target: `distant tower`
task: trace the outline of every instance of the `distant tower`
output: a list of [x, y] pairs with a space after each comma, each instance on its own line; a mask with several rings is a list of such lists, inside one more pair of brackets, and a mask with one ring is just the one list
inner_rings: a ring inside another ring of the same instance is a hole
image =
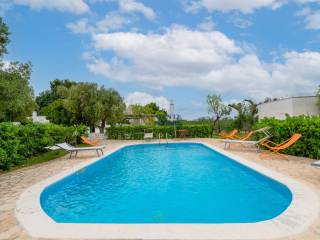
[[174, 102], [172, 99], [170, 103], [169, 116], [169, 120], [173, 122], [174, 130], [174, 135], [175, 139], [177, 137], [176, 128], [176, 117], [177, 117], [175, 113], [175, 107]]
[[175, 107], [174, 102], [172, 99], [170, 103], [169, 115], [172, 117], [174, 117], [175, 113]]

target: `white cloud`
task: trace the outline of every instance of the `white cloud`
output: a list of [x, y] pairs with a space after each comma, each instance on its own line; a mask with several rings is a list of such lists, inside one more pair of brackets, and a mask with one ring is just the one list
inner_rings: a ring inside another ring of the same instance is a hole
[[76, 34], [89, 33], [93, 31], [92, 26], [91, 28], [88, 24], [88, 19], [86, 18], [81, 18], [83, 19], [80, 19], [76, 22], [72, 23], [68, 23], [66, 26], [68, 28], [74, 33]]
[[2, 15], [2, 16], [10, 9], [12, 4], [11, 3], [9, 0], [3, 0], [1, 1], [0, 2], [0, 15]]
[[315, 30], [319, 30], [320, 28], [320, 11], [317, 11], [305, 17], [307, 18], [305, 18], [306, 24], [306, 28], [308, 29]]
[[200, 30], [207, 31], [212, 31], [214, 29], [215, 25], [211, 17], [208, 17], [204, 19], [204, 21], [197, 25], [199, 26], [197, 26]]
[[88, 5], [83, 1], [85, 0], [50, 0], [52, 1], [44, 0], [14, 0], [14, 3], [20, 5], [24, 5], [30, 7], [31, 9], [38, 10], [47, 9], [52, 10], [56, 10], [64, 12], [70, 12], [76, 14], [82, 14], [90, 11], [90, 9]]
[[126, 105], [130, 105], [137, 104], [144, 106], [148, 104], [149, 103], [155, 103], [162, 109], [164, 109], [168, 111], [170, 106], [170, 103], [168, 99], [162, 96], [153, 96], [147, 93], [143, 92], [132, 92], [134, 93], [129, 93], [125, 101], [126, 103]]
[[295, 14], [298, 16], [306, 16], [310, 14], [311, 13], [311, 9], [308, 7], [304, 7], [304, 8], [300, 10]]
[[297, 3], [302, 4], [307, 4], [307, 7], [303, 7], [301, 10], [296, 13], [296, 15], [300, 17], [304, 17], [305, 27], [306, 29], [313, 30], [319, 30], [320, 28], [320, 10], [312, 10], [308, 5], [308, 4], [313, 3], [320, 3], [320, 0], [296, 0]]
[[147, 18], [150, 20], [154, 20], [156, 18], [156, 14], [152, 8], [146, 6], [142, 3], [135, 0], [119, 0], [119, 6], [121, 11], [124, 12], [130, 13], [131, 12], [137, 12], [142, 14]]
[[311, 3], [320, 3], [320, 0], [294, 0], [298, 3], [304, 4]]
[[203, 7], [200, 3], [200, 2], [193, 0], [183, 0], [181, 1], [184, 11], [188, 13], [192, 13], [194, 14], [201, 10], [202, 6]]
[[112, 12], [108, 14], [102, 20], [97, 22], [97, 27], [100, 32], [107, 32], [111, 30], [121, 29], [124, 26], [130, 23], [130, 21], [129, 19], [124, 17], [117, 13], [113, 12]]
[[320, 28], [320, 11], [313, 11], [308, 7], [306, 7], [296, 13], [296, 15], [300, 17], [304, 17], [305, 24], [305, 28], [307, 29], [314, 30], [319, 30]]
[[89, 33], [93, 34], [96, 32], [105, 33], [103, 32], [108, 32], [114, 30], [120, 29], [131, 22], [130, 21], [129, 19], [124, 17], [117, 13], [113, 12], [106, 14], [105, 16], [102, 20], [98, 21], [95, 25], [90, 25], [87, 18], [82, 18], [75, 22], [66, 24], [68, 25], [65, 26], [70, 29], [73, 33], [78, 34]]
[[175, 26], [169, 29], [164, 34], [147, 34], [123, 32], [93, 35], [93, 44], [100, 55], [104, 52], [115, 54], [112, 59], [95, 58], [88, 61], [88, 67], [90, 71], [115, 81], [126, 82], [139, 82], [153, 88], [162, 88], [176, 86], [197, 88], [227, 94], [240, 95], [260, 100], [268, 96], [282, 96], [308, 94], [312, 94], [319, 83], [320, 75], [320, 52], [287, 52], [281, 57], [282, 63], [265, 63], [260, 60], [255, 53], [240, 46], [234, 41], [219, 31], [203, 32]]
[[253, 25], [252, 21], [251, 21], [240, 16], [238, 15], [240, 14], [233, 14], [229, 17], [228, 21], [230, 22], [237, 27], [242, 28], [248, 28]]
[[281, 6], [287, 2], [287, 0], [223, 0], [225, 1], [217, 0], [190, 0], [186, 5], [186, 0], [182, 1], [184, 7], [187, 12], [194, 12], [199, 10], [199, 8], [203, 7], [209, 10], [210, 11], [220, 11], [225, 12], [234, 11], [239, 11], [243, 13], [251, 13], [255, 10], [260, 8], [267, 7], [272, 9], [276, 9], [281, 7]]

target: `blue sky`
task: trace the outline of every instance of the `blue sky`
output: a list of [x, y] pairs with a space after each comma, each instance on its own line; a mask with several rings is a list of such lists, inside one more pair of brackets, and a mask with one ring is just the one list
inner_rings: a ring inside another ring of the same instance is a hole
[[220, 94], [225, 102], [232, 102], [247, 98], [259, 101], [267, 97], [284, 97], [302, 95], [313, 95], [320, 83], [320, 0], [166, 0], [77, 0], [59, 1], [37, 0], [0, 0], [0, 11], [12, 34], [9, 53], [4, 60], [32, 61], [33, 71], [31, 82], [36, 94], [48, 88], [50, 81], [56, 78], [93, 82], [117, 89], [128, 103], [138, 103], [145, 104], [150, 101], [156, 101], [161, 107], [166, 107], [171, 99], [175, 101], [177, 112], [185, 118], [191, 119], [207, 115], [206, 98], [207, 94]]

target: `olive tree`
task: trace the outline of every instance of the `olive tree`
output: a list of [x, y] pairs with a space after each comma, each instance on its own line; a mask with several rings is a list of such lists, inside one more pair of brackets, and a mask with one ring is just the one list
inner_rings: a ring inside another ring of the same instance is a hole
[[211, 116], [212, 114], [212, 124], [211, 135], [213, 135], [213, 132], [217, 124], [218, 128], [219, 133], [220, 131], [220, 126], [219, 122], [222, 117], [230, 115], [231, 109], [228, 105], [225, 105], [222, 101], [221, 96], [217, 95], [209, 95], [207, 96], [208, 112]]
[[235, 124], [237, 128], [247, 130], [251, 130], [252, 126], [257, 122], [258, 118], [257, 116], [258, 112], [257, 104], [252, 101], [253, 100], [246, 99], [241, 102], [228, 105], [239, 113], [238, 114], [235, 120]]
[[33, 90], [29, 83], [31, 75], [31, 63], [7, 62], [3, 62], [2, 59], [3, 55], [7, 53], [7, 45], [10, 41], [9, 36], [10, 35], [9, 30], [6, 24], [4, 23], [2, 18], [0, 16], [0, 121], [25, 121], [26, 117], [30, 116], [35, 107], [34, 97]]
[[35, 107], [34, 97], [33, 90], [29, 83], [31, 72], [31, 63], [24, 64], [16, 62], [11, 62], [8, 66], [4, 66], [0, 63], [0, 121], [24, 121], [26, 117], [30, 116]]
[[82, 123], [90, 126], [91, 131], [94, 131], [95, 125], [96, 127], [99, 121], [99, 117], [101, 106], [98, 100], [98, 93], [97, 84], [91, 83], [78, 83], [78, 84], [71, 86], [68, 91], [68, 95], [64, 101], [64, 106], [68, 111], [72, 113], [75, 123]]
[[100, 123], [99, 128], [101, 133], [104, 133], [106, 124], [107, 123], [111, 125], [115, 125], [116, 123], [121, 121], [125, 110], [125, 104], [122, 97], [120, 95], [116, 90], [112, 89], [107, 89], [103, 86], [98, 90], [97, 95], [97, 100], [99, 103], [98, 105], [100, 109], [99, 110], [98, 119], [99, 117]]

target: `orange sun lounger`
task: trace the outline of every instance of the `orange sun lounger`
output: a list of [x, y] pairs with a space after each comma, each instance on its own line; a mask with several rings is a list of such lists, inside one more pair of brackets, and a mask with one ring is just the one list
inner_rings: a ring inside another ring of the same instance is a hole
[[303, 135], [299, 134], [295, 133], [297, 134], [291, 135], [293, 136], [289, 139], [279, 144], [275, 143], [271, 141], [267, 140], [261, 143], [260, 144], [265, 147], [271, 152], [277, 154], [278, 154], [283, 157], [286, 158], [285, 156], [280, 153], [281, 151], [286, 149], [291, 146], [299, 140], [302, 136]]
[[101, 143], [101, 141], [99, 140], [92, 140], [82, 135], [81, 138], [81, 139], [83, 142], [83, 143], [94, 146], [102, 144]]
[[222, 138], [225, 139], [234, 139], [235, 136], [238, 132], [238, 130], [236, 129], [232, 130], [231, 132], [227, 133], [222, 132], [218, 135]]
[[251, 131], [249, 132], [245, 135], [240, 137], [236, 135], [234, 135], [233, 139], [238, 140], [244, 141], [248, 140], [253, 136], [254, 132], [255, 131]]

